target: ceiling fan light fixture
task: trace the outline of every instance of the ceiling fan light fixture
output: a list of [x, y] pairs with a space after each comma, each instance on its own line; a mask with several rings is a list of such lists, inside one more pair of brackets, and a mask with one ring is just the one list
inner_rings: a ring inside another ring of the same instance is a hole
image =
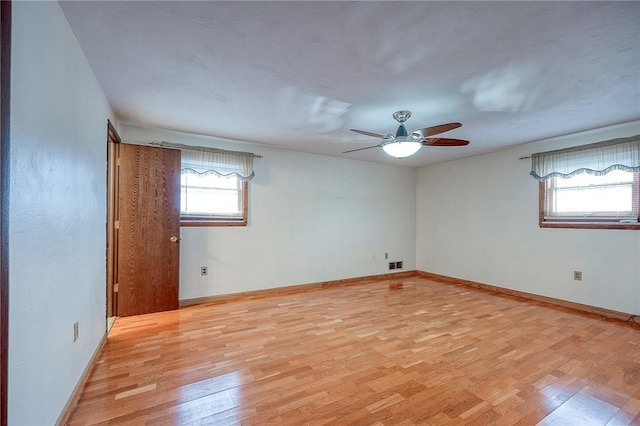
[[422, 146], [422, 142], [410, 137], [404, 138], [396, 138], [392, 141], [389, 142], [382, 145], [382, 149], [389, 155], [396, 158], [403, 158], [408, 157], [416, 153]]

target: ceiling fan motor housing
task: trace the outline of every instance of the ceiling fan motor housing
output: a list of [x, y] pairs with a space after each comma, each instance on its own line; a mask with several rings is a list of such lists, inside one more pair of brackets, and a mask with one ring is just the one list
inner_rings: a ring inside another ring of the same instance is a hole
[[393, 113], [393, 117], [396, 121], [400, 123], [395, 136], [396, 138], [401, 137], [405, 137], [409, 135], [403, 123], [411, 117], [411, 111], [405, 110], [401, 110]]
[[398, 137], [403, 137], [408, 136], [408, 133], [404, 125], [401, 124], [398, 128], [395, 136]]

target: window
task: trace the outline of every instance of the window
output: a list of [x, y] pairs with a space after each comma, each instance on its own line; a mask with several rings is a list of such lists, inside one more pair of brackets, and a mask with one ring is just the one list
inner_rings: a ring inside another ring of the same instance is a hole
[[254, 157], [262, 158], [252, 153], [222, 150], [216, 148], [187, 146], [163, 141], [152, 144], [181, 150], [181, 199], [180, 203], [181, 217], [181, 226], [246, 226], [248, 214], [248, 181], [254, 177], [253, 162]]
[[181, 221], [183, 226], [229, 226], [238, 225], [243, 226], [247, 224], [247, 201], [248, 183], [234, 175], [226, 176], [220, 176], [214, 173], [198, 174], [183, 170], [181, 174]]
[[640, 230], [639, 216], [640, 196], [640, 135], [611, 140], [552, 151], [533, 154], [531, 175], [540, 181], [539, 223], [541, 227], [627, 229]]
[[639, 212], [639, 173], [620, 170], [614, 170], [604, 175], [600, 176], [581, 173], [566, 179], [554, 177], [540, 183], [540, 227], [620, 228], [633, 228], [638, 227]]

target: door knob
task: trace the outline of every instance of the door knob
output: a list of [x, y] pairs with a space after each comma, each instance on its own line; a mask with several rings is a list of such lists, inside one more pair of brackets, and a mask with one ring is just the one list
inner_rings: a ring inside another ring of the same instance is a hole
[[171, 242], [175, 242], [179, 241], [179, 238], [175, 237], [177, 236], [172, 236], [171, 238], [170, 236], [170, 240]]

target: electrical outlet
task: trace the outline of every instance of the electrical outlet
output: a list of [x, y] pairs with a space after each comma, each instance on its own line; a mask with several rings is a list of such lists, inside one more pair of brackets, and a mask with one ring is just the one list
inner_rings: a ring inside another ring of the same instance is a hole
[[396, 262], [396, 269], [402, 269], [403, 267], [403, 261], [400, 261]]
[[396, 262], [389, 262], [389, 270], [393, 270], [396, 269]]
[[78, 340], [79, 336], [79, 322], [75, 322], [73, 326], [73, 340], [74, 342]]
[[202, 266], [200, 272], [202, 276], [204, 276], [208, 275], [208, 267], [204, 266]]
[[574, 280], [578, 281], [582, 281], [582, 271], [574, 271]]

